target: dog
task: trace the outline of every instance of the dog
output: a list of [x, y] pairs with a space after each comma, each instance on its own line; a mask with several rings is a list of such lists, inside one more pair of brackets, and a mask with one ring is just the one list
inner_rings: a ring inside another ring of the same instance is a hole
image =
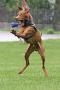
[[19, 38], [21, 37], [22, 38], [28, 43], [29, 43], [29, 46], [25, 54], [25, 59], [26, 63], [24, 67], [19, 73], [20, 74], [22, 74], [24, 71], [29, 65], [29, 56], [33, 53], [31, 52], [37, 51], [41, 57], [42, 61], [42, 68], [44, 72], [44, 73], [47, 77], [48, 74], [47, 71], [45, 67], [45, 55], [44, 54], [45, 50], [41, 36], [41, 34], [37, 29], [33, 23], [29, 20], [27, 19], [26, 12], [24, 9], [20, 8], [19, 7], [19, 11], [17, 17], [16, 15], [16, 20], [20, 21], [21, 23], [21, 27], [19, 32], [17, 32], [14, 30], [13, 30], [10, 32]]

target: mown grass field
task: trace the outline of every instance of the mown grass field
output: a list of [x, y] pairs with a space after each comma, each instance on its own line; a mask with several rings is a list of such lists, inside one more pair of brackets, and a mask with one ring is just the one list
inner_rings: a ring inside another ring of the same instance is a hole
[[24, 54], [27, 47], [27, 44], [23, 44], [19, 42], [8, 42], [0, 43], [0, 90], [60, 90], [60, 40], [46, 40], [48, 41], [44, 41], [46, 52], [45, 50], [46, 62], [46, 67], [48, 70], [48, 76], [47, 78], [45, 77], [41, 67], [41, 59], [38, 53], [36, 52], [33, 53], [30, 57], [30, 65], [22, 75], [20, 75], [18, 74], [19, 70], [23, 67], [25, 62], [24, 61]]

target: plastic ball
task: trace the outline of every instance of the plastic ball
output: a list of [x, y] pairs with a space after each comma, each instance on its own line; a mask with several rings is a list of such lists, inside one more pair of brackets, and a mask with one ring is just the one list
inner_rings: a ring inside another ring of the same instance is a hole
[[12, 22], [11, 25], [12, 28], [17, 27], [18, 27], [19, 23], [17, 22]]

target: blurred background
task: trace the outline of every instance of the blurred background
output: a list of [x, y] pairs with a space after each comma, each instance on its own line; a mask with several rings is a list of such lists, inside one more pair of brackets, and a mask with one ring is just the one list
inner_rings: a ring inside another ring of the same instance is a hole
[[[53, 33], [57, 31], [58, 31], [59, 34], [60, 32], [60, 0], [27, 0], [27, 1], [29, 5], [31, 10], [30, 10], [32, 15], [34, 19], [34, 21], [39, 30], [43, 31], [41, 32]], [[14, 20], [14, 16], [18, 15], [17, 14], [17, 9], [16, 0], [0, 0], [0, 31], [6, 31], [10, 30], [10, 23]], [[18, 4], [21, 5], [21, 0], [18, 0]]]

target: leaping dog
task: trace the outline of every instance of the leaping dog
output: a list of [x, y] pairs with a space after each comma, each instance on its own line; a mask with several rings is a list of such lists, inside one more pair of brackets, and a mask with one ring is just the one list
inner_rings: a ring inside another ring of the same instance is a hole
[[33, 24], [31, 20], [27, 18], [27, 13], [25, 9], [21, 8], [19, 8], [19, 11], [17, 17], [16, 15], [16, 20], [20, 21], [21, 23], [21, 27], [19, 32], [17, 32], [14, 30], [13, 30], [10, 32], [19, 38], [21, 37], [22, 38], [28, 43], [29, 43], [29, 46], [25, 54], [25, 59], [26, 63], [24, 67], [19, 73], [20, 74], [22, 74], [24, 71], [29, 65], [29, 57], [32, 53], [32, 52], [36, 51], [40, 54], [42, 61], [42, 68], [44, 72], [44, 73], [47, 77], [47, 71], [45, 67], [45, 58], [44, 51], [45, 53], [43, 42], [41, 36], [41, 34], [37, 29], [34, 24], [34, 22]]

